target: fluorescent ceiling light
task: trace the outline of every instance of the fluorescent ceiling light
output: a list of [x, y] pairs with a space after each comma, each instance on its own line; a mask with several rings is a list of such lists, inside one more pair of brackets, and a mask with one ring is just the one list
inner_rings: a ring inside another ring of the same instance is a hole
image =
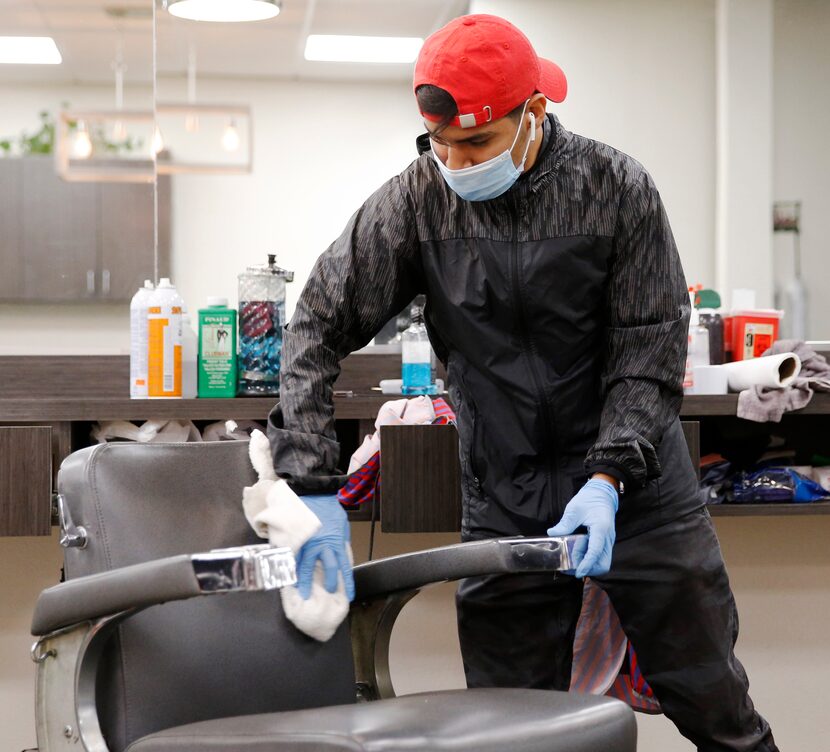
[[402, 37], [353, 36], [333, 35], [308, 35], [305, 48], [305, 59], [311, 61], [380, 63], [413, 63], [423, 43], [423, 38]]
[[48, 37], [0, 36], [0, 64], [60, 64], [63, 60], [53, 39]]
[[165, 0], [165, 7], [171, 15], [181, 18], [190, 20], [216, 22], [240, 22], [266, 20], [279, 15], [281, 3], [277, 0]]

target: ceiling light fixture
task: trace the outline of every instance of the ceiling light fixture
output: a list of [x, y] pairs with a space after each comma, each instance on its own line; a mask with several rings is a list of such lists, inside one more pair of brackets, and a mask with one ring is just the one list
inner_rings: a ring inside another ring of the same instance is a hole
[[[196, 100], [196, 52], [195, 47], [191, 44], [188, 51], [187, 82], [187, 100], [188, 104], [195, 104]], [[188, 112], [185, 117], [185, 128], [188, 133], [197, 133], [199, 130], [199, 124], [198, 115], [194, 112]]]
[[157, 157], [165, 148], [164, 138], [158, 125], [156, 124], [154, 129], [151, 146], [153, 154]]
[[76, 159], [88, 159], [91, 155], [93, 151], [93, 147], [90, 135], [83, 120], [79, 120], [77, 124], [77, 129], [72, 139], [71, 156]]
[[309, 35], [306, 40], [305, 59], [311, 61], [371, 63], [410, 63], [414, 62], [423, 43], [423, 38], [413, 37], [347, 36], [343, 35]]
[[228, 152], [233, 152], [239, 149], [241, 141], [239, 133], [236, 126], [235, 120], [231, 119], [224, 130], [221, 140], [222, 146], [223, 149]]
[[62, 57], [52, 37], [0, 36], [0, 64], [58, 64], [62, 63]]
[[188, 20], [216, 22], [240, 22], [266, 20], [277, 16], [281, 8], [281, 0], [164, 0], [164, 7], [171, 15]]
[[[116, 50], [116, 56], [111, 66], [115, 74], [115, 107], [116, 111], [122, 111], [124, 102], [123, 89], [124, 74], [127, 68], [123, 58], [123, 41], [119, 39]], [[127, 130], [124, 122], [119, 119], [113, 124], [112, 140], [117, 143], [126, 141], [127, 137]]]

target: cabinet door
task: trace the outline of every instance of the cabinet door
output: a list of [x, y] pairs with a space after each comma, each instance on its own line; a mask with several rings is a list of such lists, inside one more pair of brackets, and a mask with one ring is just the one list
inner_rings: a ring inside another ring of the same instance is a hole
[[19, 299], [22, 281], [21, 216], [21, 184], [22, 170], [21, 159], [0, 159], [0, 271], [0, 300]]
[[94, 299], [97, 289], [97, 247], [98, 241], [97, 220], [98, 186], [92, 183], [73, 183], [64, 181], [56, 174], [53, 159], [49, 157], [22, 158], [22, 240], [21, 244], [23, 271], [22, 288], [19, 298], [28, 300], [73, 301]]
[[51, 532], [52, 446], [51, 428], [47, 426], [0, 426], [0, 536], [48, 536]]
[[461, 529], [461, 489], [457, 431], [454, 426], [432, 425], [383, 426], [380, 430], [382, 483], [380, 506], [381, 528], [383, 532], [455, 532]]
[[107, 300], [120, 301], [129, 300], [145, 279], [154, 279], [154, 235], [153, 231], [154, 215], [154, 193], [152, 184], [101, 183], [99, 215], [101, 250], [101, 274], [100, 297]]

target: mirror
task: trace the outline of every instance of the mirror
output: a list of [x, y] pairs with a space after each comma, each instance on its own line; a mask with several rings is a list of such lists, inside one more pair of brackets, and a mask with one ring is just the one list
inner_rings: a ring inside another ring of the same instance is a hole
[[[830, 163], [824, 140], [830, 126], [830, 45], [830, 4], [816, 0], [777, 0], [749, 5], [732, 0], [694, 0], [578, 3], [574, 0], [281, 0], [277, 16], [257, 22], [213, 23], [177, 18], [158, 0], [155, 27], [151, 0], [119, 4], [93, 0], [80, 6], [5, 0], [0, 37], [52, 36], [61, 64], [0, 64], [0, 324], [3, 352], [127, 352], [129, 339], [125, 304], [143, 279], [171, 275], [191, 308], [201, 307], [209, 294], [227, 295], [235, 305], [238, 273], [275, 252], [278, 264], [297, 275], [288, 289], [287, 317], [318, 255], [335, 239], [366, 196], [415, 158], [414, 139], [422, 130], [410, 89], [411, 64], [306, 61], [305, 40], [323, 35], [423, 37], [465, 11], [499, 13], [526, 30], [540, 53], [561, 62], [570, 80], [570, 97], [555, 109], [566, 128], [615, 146], [640, 160], [655, 178], [671, 220], [689, 282], [717, 288], [728, 307], [734, 288], [755, 288], [757, 306], [786, 308], [780, 335], [830, 340], [830, 298], [822, 293], [830, 199], [824, 183]], [[61, 124], [71, 148], [62, 180], [54, 134]], [[156, 35], [158, 76], [153, 80], [153, 31]], [[197, 120], [203, 127], [198, 138], [186, 139]], [[161, 135], [157, 171], [150, 168]], [[150, 182], [156, 175], [157, 211]], [[131, 177], [117, 183], [118, 169]], [[148, 124], [155, 105], [159, 118]]]
[[774, 226], [774, 275], [777, 306], [785, 308], [789, 315], [784, 320], [784, 334], [807, 339], [830, 340], [830, 299], [825, 290], [830, 258], [830, 192], [827, 181], [830, 170], [830, 151], [827, 147], [827, 135], [830, 131], [830, 26], [830, 3], [805, 0], [777, 0], [774, 4], [773, 128], [774, 179], [773, 199], [778, 210]]
[[[145, 277], [153, 277], [153, 170], [148, 137], [152, 135], [152, 7], [116, 7], [103, 2], [71, 7], [54, 1], [36, 5], [25, 0], [4, 1], [0, 25], [0, 97], [0, 227], [3, 231], [0, 246], [0, 300], [5, 303], [39, 303], [124, 304]], [[102, 182], [101, 166], [112, 168], [121, 162], [137, 165], [142, 175], [139, 181]], [[60, 174], [61, 155], [66, 166], [75, 165], [85, 176]], [[39, 46], [52, 54], [40, 58]]]

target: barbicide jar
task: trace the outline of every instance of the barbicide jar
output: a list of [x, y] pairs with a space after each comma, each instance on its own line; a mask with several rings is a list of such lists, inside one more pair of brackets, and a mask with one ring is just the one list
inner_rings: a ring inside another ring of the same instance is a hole
[[246, 271], [238, 275], [239, 309], [239, 394], [251, 396], [274, 395], [279, 393], [280, 359], [285, 321], [286, 283], [293, 281], [294, 273], [277, 266], [274, 254], [268, 254], [268, 264], [248, 266]]

